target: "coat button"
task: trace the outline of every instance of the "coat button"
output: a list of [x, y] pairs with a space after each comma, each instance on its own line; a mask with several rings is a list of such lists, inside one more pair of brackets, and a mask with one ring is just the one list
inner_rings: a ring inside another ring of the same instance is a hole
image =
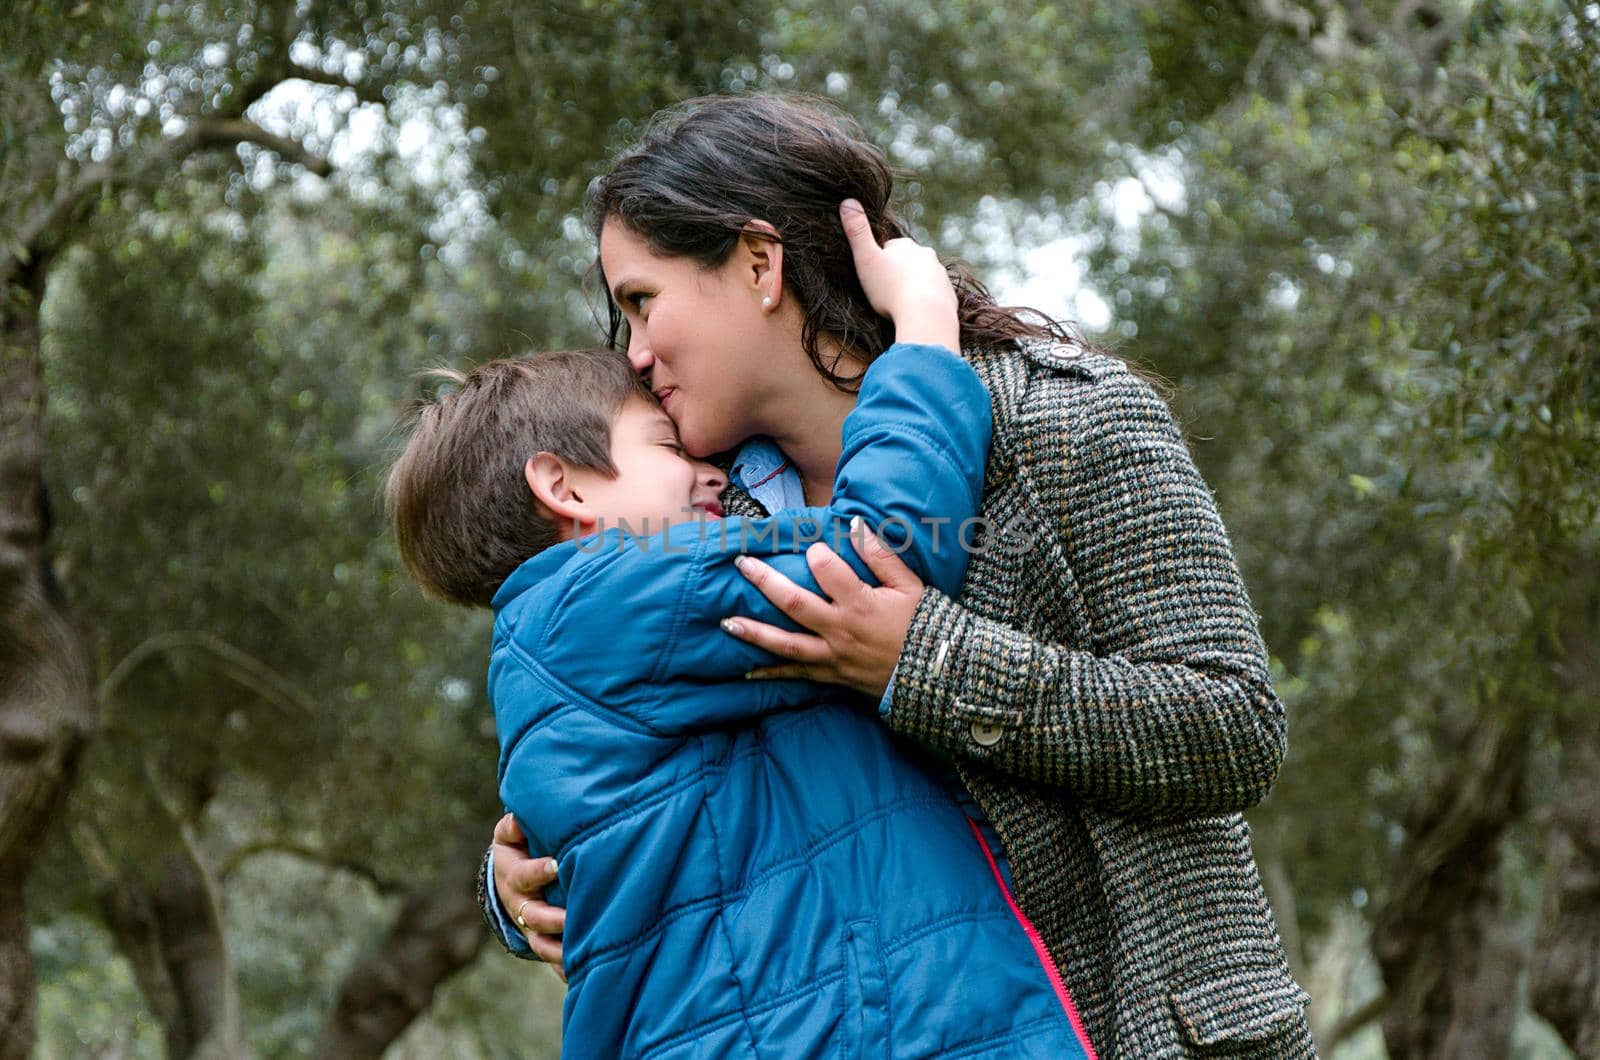
[[985, 721], [973, 721], [970, 727], [970, 733], [972, 738], [978, 745], [986, 747], [993, 746], [999, 742], [1003, 734], [1003, 730], [1000, 725]]

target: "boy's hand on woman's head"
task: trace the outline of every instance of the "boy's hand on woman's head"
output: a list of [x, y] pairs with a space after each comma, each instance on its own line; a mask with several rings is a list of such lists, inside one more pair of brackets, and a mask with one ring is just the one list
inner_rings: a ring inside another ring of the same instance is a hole
[[840, 216], [851, 250], [859, 282], [875, 310], [895, 323], [896, 342], [941, 345], [953, 351], [960, 351], [960, 332], [957, 297], [948, 273], [935, 251], [908, 238], [896, 238], [879, 247], [863, 209], [856, 200], [847, 199], [840, 205]]
[[556, 974], [565, 982], [561, 936], [564, 930], [565, 909], [547, 904], [543, 899], [545, 887], [556, 879], [556, 863], [553, 858], [529, 856], [524, 835], [512, 815], [507, 813], [496, 823], [493, 836], [494, 883], [499, 900], [522, 932], [537, 959], [551, 965]]

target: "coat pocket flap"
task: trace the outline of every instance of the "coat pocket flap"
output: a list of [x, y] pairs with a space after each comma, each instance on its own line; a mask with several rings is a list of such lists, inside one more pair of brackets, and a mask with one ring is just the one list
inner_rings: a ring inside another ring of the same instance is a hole
[[1299, 1018], [1310, 999], [1281, 963], [1263, 956], [1208, 965], [1185, 978], [1185, 985], [1170, 994], [1170, 1000], [1184, 1035], [1191, 1045], [1199, 1047], [1271, 1039]]

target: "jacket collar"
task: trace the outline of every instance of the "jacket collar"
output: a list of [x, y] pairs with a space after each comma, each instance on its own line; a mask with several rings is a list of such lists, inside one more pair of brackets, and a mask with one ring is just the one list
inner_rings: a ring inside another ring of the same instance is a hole
[[491, 606], [496, 615], [521, 595], [536, 586], [555, 573], [578, 554], [577, 541], [567, 541], [548, 548], [519, 565], [504, 581], [491, 600]]
[[1028, 373], [1027, 364], [1014, 347], [1009, 345], [980, 350], [964, 351], [964, 355], [990, 394], [994, 429], [990, 447], [992, 451], [1006, 451], [1009, 455], [1012, 432], [1004, 426], [1014, 422], [1026, 390]]
[[1024, 339], [987, 349], [969, 351], [964, 354], [990, 393], [995, 427], [991, 448], [1009, 449], [1014, 431], [1007, 426], [1014, 423], [1024, 404], [1031, 371], [1073, 375], [1091, 381], [1099, 379], [1105, 370], [1104, 359], [1077, 342], [1059, 342], [1040, 339]]

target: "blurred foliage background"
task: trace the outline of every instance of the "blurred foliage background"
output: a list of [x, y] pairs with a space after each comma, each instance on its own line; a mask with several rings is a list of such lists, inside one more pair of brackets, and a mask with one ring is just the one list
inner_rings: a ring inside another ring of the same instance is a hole
[[62, 3], [12, 0], [0, 21], [0, 1057], [556, 1056], [562, 986], [551, 974], [483, 947], [470, 882], [496, 814], [492, 721], [483, 696], [487, 618], [425, 604], [399, 571], [379, 492], [418, 368], [597, 340], [591, 246], [577, 219], [585, 184], [657, 107], [704, 92], [809, 91], [835, 100], [907, 171], [900, 202], [923, 235], [1017, 298], [1079, 319], [1092, 338], [1163, 375], [1232, 533], [1291, 713], [1291, 754], [1272, 797], [1251, 814], [1261, 866], [1325, 1056], [1600, 1056], [1600, 387], [1594, 367], [1600, 260], [1600, 5], [1559, 0], [1121, 0], [1115, 3], [564, 0], [213, 0]]

